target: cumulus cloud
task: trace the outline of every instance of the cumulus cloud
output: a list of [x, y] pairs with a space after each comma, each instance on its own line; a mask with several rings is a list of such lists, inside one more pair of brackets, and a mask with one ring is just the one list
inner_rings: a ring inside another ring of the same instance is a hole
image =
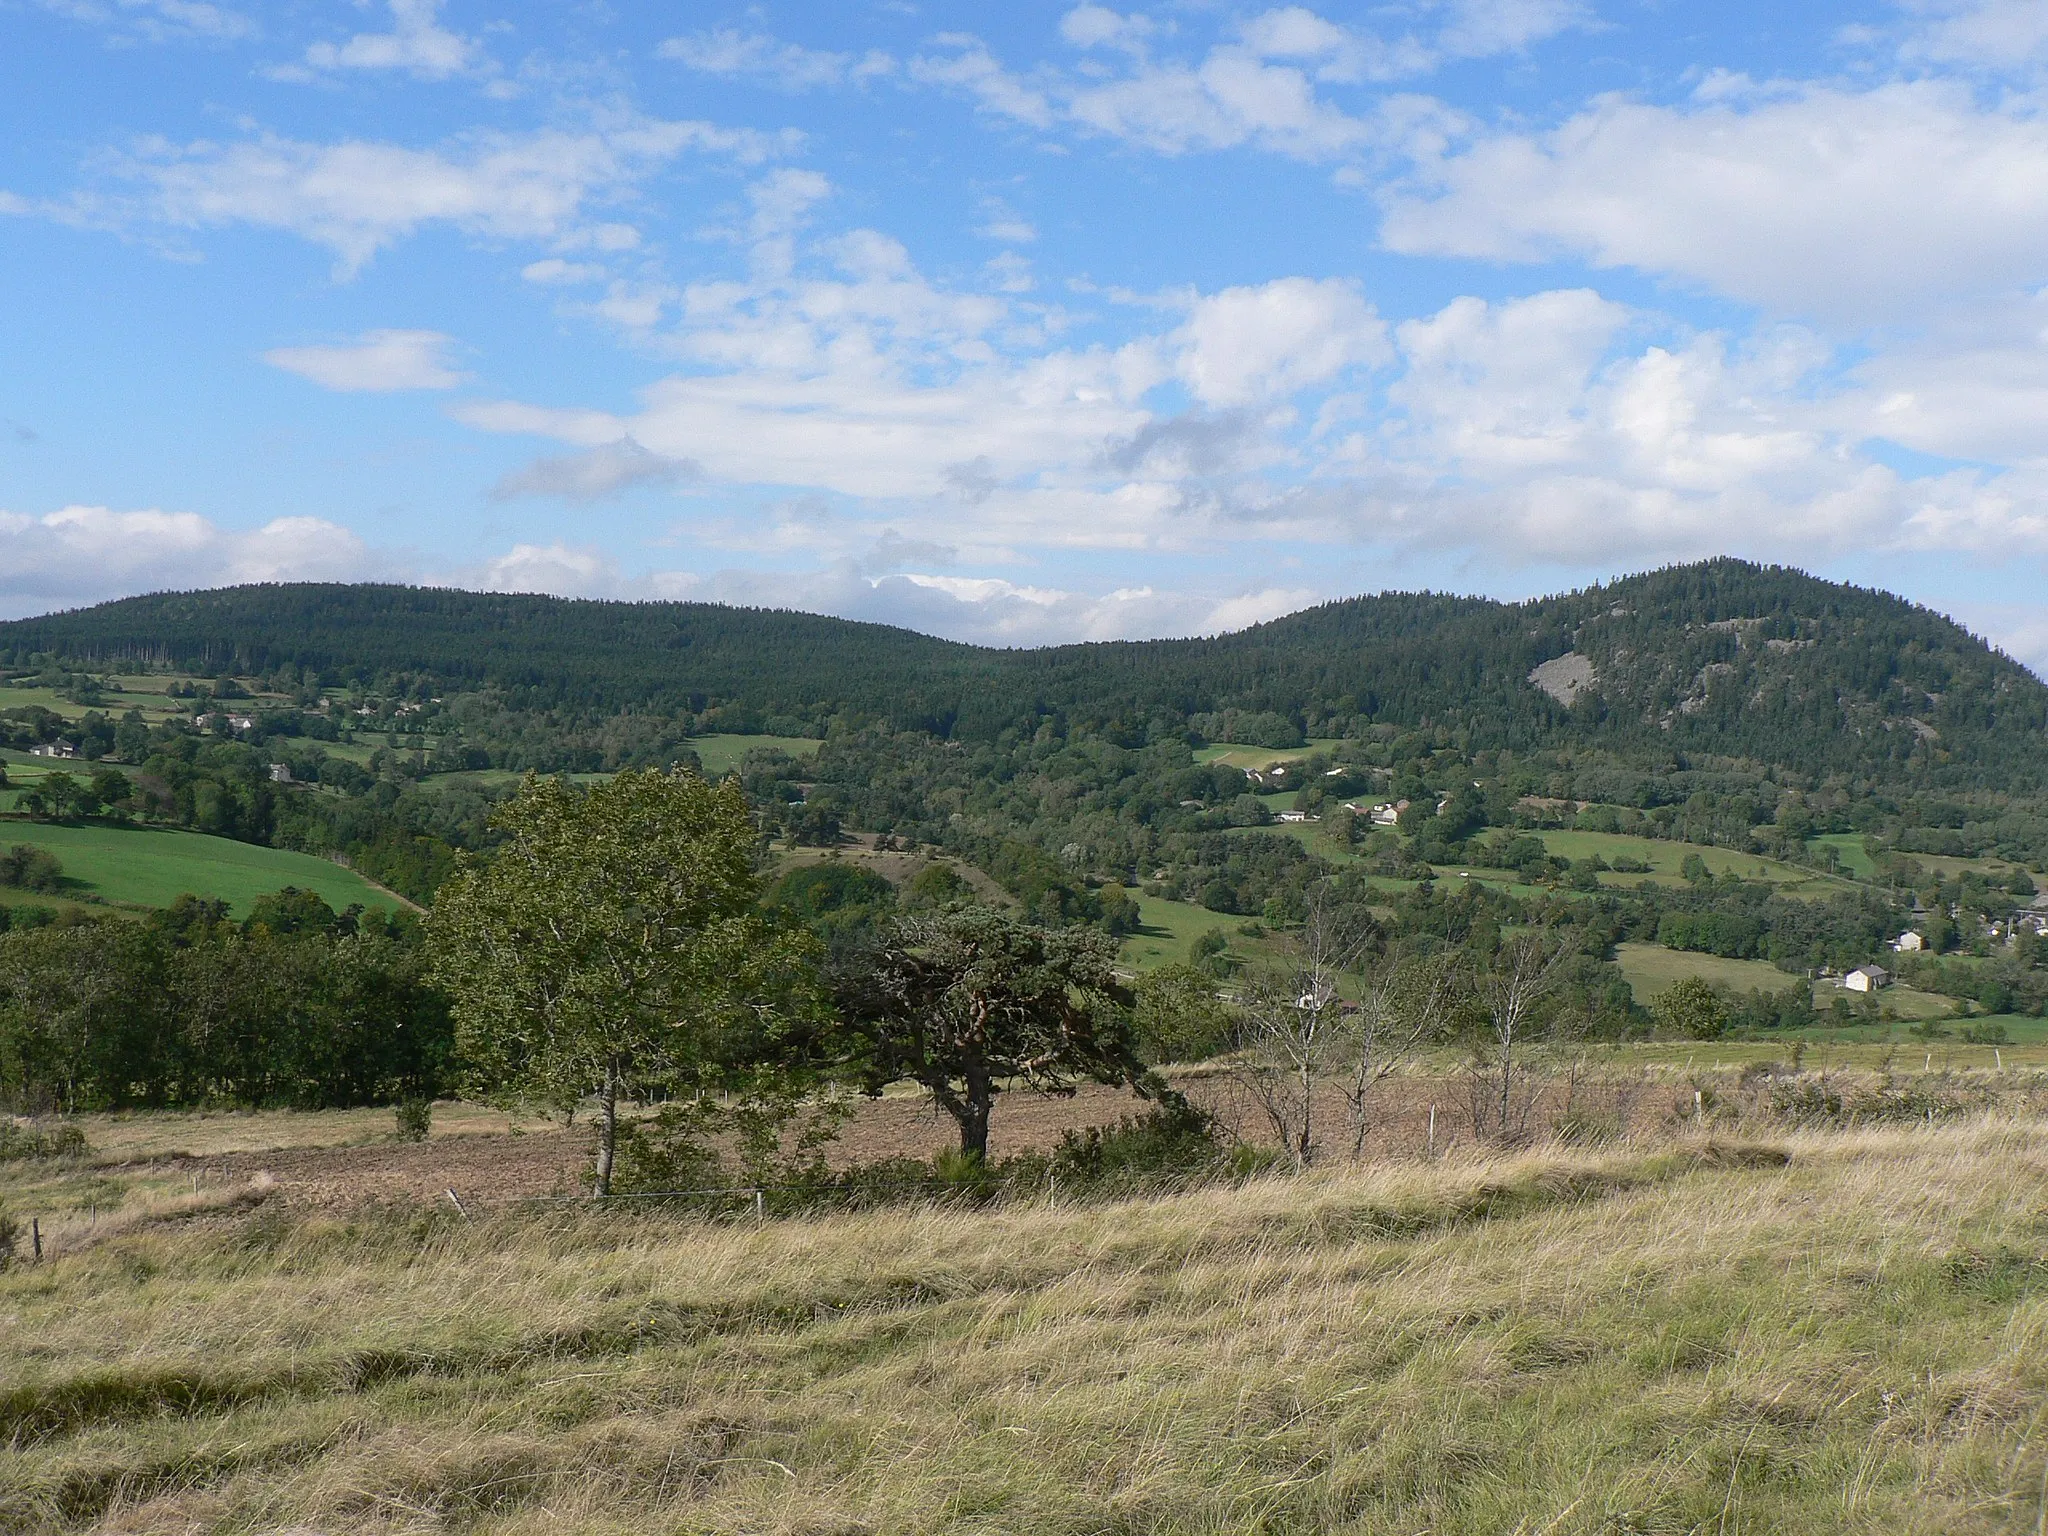
[[388, 0], [393, 24], [390, 32], [356, 34], [344, 43], [316, 43], [306, 51], [306, 64], [317, 70], [364, 69], [400, 69], [420, 79], [436, 80], [467, 72], [479, 63], [482, 50], [474, 40], [444, 28], [439, 23], [440, 0]]
[[896, 60], [878, 49], [858, 54], [817, 50], [779, 41], [766, 34], [724, 28], [666, 39], [657, 49], [658, 55], [699, 72], [728, 77], [757, 77], [791, 91], [869, 80], [896, 72]]
[[1996, 71], [2028, 70], [2048, 58], [2048, 12], [2034, 0], [1910, 0], [1904, 7], [1914, 24], [1900, 52], [1909, 60], [1964, 64]]
[[1079, 70], [1043, 68], [1027, 76], [1005, 67], [977, 37], [959, 33], [939, 39], [942, 49], [910, 61], [911, 80], [960, 90], [992, 114], [1041, 130], [1065, 124], [1171, 156], [1247, 146], [1307, 161], [1341, 160], [1383, 147], [1393, 129], [1375, 118], [1345, 111], [1325, 88], [1425, 75], [1448, 60], [1511, 53], [1591, 19], [1580, 0], [1454, 0], [1424, 10], [1429, 27], [1397, 36], [1335, 22], [1298, 4], [1257, 13], [1199, 54], [1166, 50], [1171, 32], [1146, 16], [1086, 3], [1067, 12], [1059, 25], [1062, 40], [1092, 56]]
[[1326, 384], [1351, 367], [1387, 362], [1391, 357], [1385, 324], [1353, 283], [1335, 279], [1318, 281], [1296, 276], [1256, 286], [1233, 287], [1198, 299], [1176, 339], [1182, 346], [1176, 370], [1198, 399], [1211, 406], [1234, 406], [1290, 395], [1308, 386]]
[[149, 189], [147, 204], [133, 213], [177, 227], [200, 228], [242, 224], [284, 230], [334, 251], [340, 276], [350, 276], [380, 250], [431, 224], [444, 224], [478, 237], [600, 243], [600, 231], [583, 226], [590, 205], [621, 195], [675, 157], [694, 150], [756, 163], [792, 141], [747, 130], [722, 129], [706, 122], [636, 119], [599, 130], [474, 134], [432, 151], [373, 141], [312, 143], [268, 135], [229, 144], [148, 145], [125, 160], [122, 169]]
[[104, 28], [112, 35], [157, 43], [190, 39], [220, 42], [238, 40], [255, 34], [256, 26], [250, 18], [230, 8], [196, 0], [36, 0], [41, 9], [83, 23]]
[[385, 329], [368, 332], [351, 343], [277, 348], [262, 354], [265, 362], [332, 390], [347, 392], [380, 392], [451, 389], [468, 377], [450, 366], [446, 357], [453, 340], [443, 333], [426, 330]]
[[1089, 592], [1001, 579], [912, 572], [872, 574], [861, 560], [845, 559], [811, 572], [766, 572], [733, 568], [714, 572], [660, 571], [629, 577], [601, 548], [555, 543], [517, 545], [500, 557], [447, 578], [448, 584], [586, 598], [687, 600], [819, 613], [898, 626], [974, 644], [1024, 646], [1169, 635], [1212, 634], [1264, 621], [1297, 609], [1323, 595], [1307, 588], [1267, 586], [1220, 594], [1169, 592], [1144, 586]]
[[1386, 197], [1382, 239], [1397, 252], [1523, 261], [1578, 255], [1597, 264], [1669, 275], [1769, 308], [1858, 323], [1910, 321], [1926, 301], [2048, 280], [2048, 252], [2039, 235], [2048, 214], [2048, 121], [2021, 106], [1984, 105], [1962, 85], [1933, 79], [1890, 83], [1862, 91], [1815, 85], [1761, 91], [1724, 78], [1693, 102], [1675, 108], [1606, 98], [1549, 132], [1493, 134], [1419, 171], [1412, 183]]
[[577, 453], [541, 459], [500, 479], [490, 493], [495, 500], [529, 497], [555, 497], [578, 502], [594, 502], [639, 485], [671, 485], [702, 477], [702, 467], [689, 461], [665, 458], [653, 453], [628, 436], [617, 441]]
[[0, 611], [13, 616], [99, 601], [136, 592], [271, 581], [364, 579], [381, 573], [385, 566], [352, 531], [312, 516], [280, 518], [251, 530], [228, 530], [195, 513], [154, 510], [118, 511], [104, 507], [75, 505], [41, 516], [0, 511]]
[[1036, 128], [1049, 128], [1055, 121], [1055, 111], [1045, 95], [1002, 66], [981, 40], [969, 34], [942, 34], [935, 42], [948, 52], [915, 56], [908, 64], [908, 74], [914, 81], [953, 88], [971, 97], [986, 112]]

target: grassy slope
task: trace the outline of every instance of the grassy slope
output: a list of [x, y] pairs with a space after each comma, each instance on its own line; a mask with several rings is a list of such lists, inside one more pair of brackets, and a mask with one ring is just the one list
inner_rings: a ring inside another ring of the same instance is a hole
[[[1680, 979], [1693, 975], [1741, 992], [1760, 990], [1779, 993], [1800, 980], [1764, 961], [1740, 960], [1671, 950], [1655, 944], [1624, 943], [1617, 946], [1617, 964], [1634, 991], [1637, 1001], [1646, 1003]], [[1955, 1008], [1951, 999], [1903, 986], [1891, 986], [1879, 993], [1879, 1005], [1903, 1019], [1948, 1018]], [[1852, 997], [1830, 980], [1813, 983], [1815, 1005], [1826, 1009], [1838, 997]]]
[[349, 870], [319, 857], [182, 831], [94, 825], [54, 825], [26, 822], [0, 822], [0, 844], [32, 843], [47, 848], [59, 858], [72, 891], [84, 891], [111, 902], [163, 907], [183, 893], [227, 900], [240, 916], [254, 898], [290, 885], [312, 890], [338, 910], [354, 903], [391, 909], [402, 903]]
[[1197, 905], [1148, 896], [1138, 896], [1142, 931], [1126, 939], [1122, 949], [1123, 960], [1144, 971], [1163, 963], [1188, 960], [1192, 941], [1214, 928], [1232, 938], [1245, 918], [1217, 913]]
[[691, 738], [688, 745], [698, 754], [705, 776], [715, 778], [737, 771], [746, 752], [756, 748], [781, 750], [794, 758], [803, 759], [814, 755], [822, 743], [820, 739], [763, 735], [711, 734]]
[[1381, 1169], [1119, 1205], [877, 1215], [711, 1228], [646, 1213], [290, 1221], [265, 1212], [194, 1230], [139, 1230], [0, 1280], [0, 1526], [17, 1529], [567, 1532], [1502, 1533], [1945, 1531], [1963, 1536], [2036, 1527], [2048, 1400], [2048, 1249], [2037, 1216], [2048, 1146], [2036, 1123], [1791, 1139], [1789, 1168], [1631, 1152]]
[[1246, 770], [1261, 771], [1276, 763], [1296, 761], [1318, 750], [1333, 750], [1344, 743], [1338, 738], [1311, 738], [1306, 747], [1294, 749], [1275, 749], [1239, 743], [1215, 743], [1193, 750], [1194, 761], [1201, 764], [1218, 763]]

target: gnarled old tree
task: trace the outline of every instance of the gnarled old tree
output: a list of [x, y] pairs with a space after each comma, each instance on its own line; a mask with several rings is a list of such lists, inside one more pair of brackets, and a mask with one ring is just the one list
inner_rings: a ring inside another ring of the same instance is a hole
[[986, 908], [969, 908], [926, 919], [899, 922], [880, 948], [846, 970], [836, 989], [841, 1011], [866, 1041], [865, 1077], [871, 1093], [903, 1077], [918, 1082], [957, 1124], [962, 1153], [985, 1159], [993, 1104], [1000, 1091], [1020, 1085], [1041, 1093], [1066, 1094], [1084, 1080], [1143, 1088], [1146, 1073], [1133, 1048], [1127, 1013], [1130, 997], [1114, 975], [1117, 940], [1092, 929], [1044, 929]]
[[757, 1077], [793, 1060], [823, 1012], [807, 941], [778, 927], [757, 905], [753, 825], [736, 781], [710, 786], [692, 772], [626, 771], [586, 789], [532, 776], [492, 820], [507, 840], [487, 862], [469, 862], [442, 887], [429, 919], [434, 977], [451, 998], [459, 1049], [485, 1098], [566, 1110], [595, 1093], [599, 1110], [594, 1195], [610, 1194], [620, 1095], [647, 1086], [678, 1092]]

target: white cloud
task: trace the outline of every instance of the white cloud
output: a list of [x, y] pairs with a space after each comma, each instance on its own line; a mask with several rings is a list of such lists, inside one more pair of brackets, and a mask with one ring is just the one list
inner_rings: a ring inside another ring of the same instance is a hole
[[2025, 70], [2048, 58], [2048, 10], [2036, 0], [1909, 0], [1904, 9], [1918, 21], [1900, 51], [1910, 60], [1974, 65], [1998, 71]]
[[124, 511], [76, 504], [42, 516], [0, 512], [0, 612], [17, 615], [148, 591], [288, 580], [362, 580], [381, 573], [383, 566], [351, 531], [316, 517], [280, 518], [253, 530], [228, 530], [196, 514], [152, 510]]
[[1002, 67], [979, 39], [963, 34], [943, 34], [936, 42], [954, 51], [948, 55], [915, 56], [908, 65], [909, 76], [918, 82], [953, 87], [971, 96], [983, 110], [1037, 128], [1049, 128], [1056, 116], [1045, 95]]
[[441, 0], [388, 0], [394, 26], [391, 32], [357, 34], [343, 44], [316, 43], [306, 51], [306, 64], [315, 69], [398, 69], [422, 79], [438, 80], [469, 71], [479, 63], [481, 52], [477, 42], [440, 26], [438, 18]]
[[623, 574], [615, 560], [600, 548], [557, 543], [516, 545], [504, 555], [449, 578], [449, 584], [587, 598], [689, 600], [821, 613], [868, 622], [890, 624], [971, 643], [1012, 646], [1216, 633], [1281, 616], [1323, 596], [1310, 588], [1269, 586], [1222, 594], [1160, 591], [1146, 585], [1095, 593], [1011, 581], [915, 572], [870, 575], [858, 559], [842, 559], [817, 570], [794, 572], [730, 569], [713, 572], [659, 571], [636, 577]]
[[1335, 279], [1319, 281], [1296, 277], [1257, 286], [1230, 288], [1197, 300], [1176, 339], [1182, 346], [1176, 369], [1198, 399], [1211, 406], [1237, 406], [1288, 396], [1308, 386], [1326, 384], [1351, 367], [1387, 362], [1391, 357], [1384, 322], [1351, 282]]
[[594, 502], [639, 485], [672, 485], [702, 476], [702, 467], [688, 461], [667, 458], [651, 453], [629, 436], [582, 452], [541, 459], [500, 479], [490, 493], [497, 501], [525, 497], [555, 497], [577, 502]]
[[347, 344], [313, 345], [274, 349], [262, 354], [265, 362], [332, 390], [347, 392], [382, 392], [454, 388], [468, 376], [450, 367], [446, 357], [453, 339], [436, 331], [385, 329], [368, 332]]
[[1067, 12], [1061, 19], [1059, 30], [1063, 39], [1076, 47], [1089, 48], [1106, 46], [1136, 51], [1141, 50], [1158, 28], [1149, 18], [1138, 14], [1121, 14], [1101, 5], [1083, 4]]
[[1593, 18], [1590, 7], [1579, 0], [1453, 0], [1447, 24], [1437, 38], [1437, 47], [1446, 57], [1481, 58], [1526, 50], [1530, 45], [1561, 33], [1589, 25]]
[[624, 194], [668, 161], [692, 149], [755, 162], [787, 142], [746, 130], [726, 130], [704, 122], [632, 120], [599, 131], [472, 135], [443, 150], [418, 150], [381, 142], [310, 143], [271, 136], [230, 144], [149, 145], [126, 162], [126, 171], [152, 189], [150, 214], [171, 225], [189, 228], [244, 224], [284, 230], [335, 251], [341, 275], [351, 275], [381, 249], [432, 223], [444, 223], [469, 234], [497, 238], [596, 238], [581, 223], [589, 204]]
[[200, 0], [38, 0], [42, 9], [72, 20], [105, 28], [115, 36], [155, 42], [197, 39], [219, 42], [240, 40], [256, 33], [255, 23], [237, 11]]
[[587, 263], [573, 263], [560, 258], [545, 258], [528, 264], [521, 269], [521, 277], [529, 282], [542, 285], [573, 285], [602, 280], [608, 275], [606, 269], [599, 265]]
[[699, 72], [728, 77], [760, 76], [789, 91], [860, 82], [895, 73], [897, 61], [878, 49], [858, 54], [815, 50], [780, 41], [768, 35], [725, 28], [667, 39], [657, 49], [658, 57], [673, 60]]
[[1981, 106], [1962, 86], [1924, 79], [1857, 92], [1814, 85], [1761, 93], [1724, 80], [1702, 100], [1681, 109], [1606, 98], [1546, 135], [1498, 134], [1421, 171], [1414, 186], [1388, 197], [1382, 240], [1400, 252], [1531, 261], [1566, 255], [1675, 276], [1749, 302], [1859, 323], [1911, 320], [1927, 300], [2048, 280], [2048, 250], [2039, 235], [2048, 219], [2048, 122], [2024, 109]]
[[1328, 159], [1362, 148], [1372, 135], [1369, 125], [1319, 98], [1310, 76], [1299, 67], [1270, 63], [1249, 49], [1221, 47], [1212, 50], [1199, 66], [1145, 65], [1124, 79], [1074, 90], [1067, 105], [1073, 119], [1088, 128], [1169, 155], [1248, 144], [1298, 159]]

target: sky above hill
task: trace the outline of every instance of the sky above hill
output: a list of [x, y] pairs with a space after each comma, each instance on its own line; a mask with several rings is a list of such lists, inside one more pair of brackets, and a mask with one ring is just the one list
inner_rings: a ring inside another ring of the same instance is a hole
[[1519, 597], [1713, 553], [1789, 563], [1927, 601], [2048, 671], [2048, 6], [2034, 0], [1680, 4], [1665, 0], [1410, 0], [1382, 5], [824, 3], [696, 6], [411, 0], [0, 0], [0, 614], [20, 615], [143, 590], [259, 580], [387, 578], [581, 595], [690, 597], [813, 609], [998, 644], [1202, 632], [1367, 590], [1426, 587]]

